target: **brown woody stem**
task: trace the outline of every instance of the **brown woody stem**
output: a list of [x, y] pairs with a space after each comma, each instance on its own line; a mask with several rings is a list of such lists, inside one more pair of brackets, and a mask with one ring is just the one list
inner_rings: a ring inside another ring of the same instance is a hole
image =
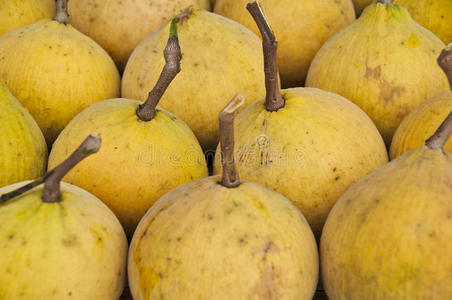
[[437, 61], [439, 65], [445, 73], [449, 81], [449, 84], [452, 90], [452, 44], [449, 44], [441, 53], [438, 58]]
[[255, 21], [261, 33], [263, 42], [262, 43], [263, 47], [265, 80], [266, 90], [266, 100], [265, 104], [267, 111], [276, 111], [285, 106], [285, 102], [280, 92], [278, 77], [277, 50], [278, 43], [275, 38], [275, 36], [268, 23], [260, 5], [256, 2], [247, 4], [247, 9]]
[[64, 24], [68, 24], [69, 20], [69, 15], [67, 9], [67, 4], [68, 0], [57, 0], [56, 7], [56, 12], [53, 18], [53, 20], [57, 21], [60, 23]]
[[433, 150], [434, 149], [443, 149], [444, 146], [448, 140], [452, 133], [452, 110], [447, 117], [436, 131], [433, 136], [426, 140], [426, 146]]
[[234, 155], [234, 112], [244, 104], [244, 96], [238, 93], [219, 114], [220, 135], [221, 155], [221, 159], [223, 171], [222, 181], [221, 184], [227, 188], [234, 188], [240, 185], [240, 179], [235, 166]]
[[387, 4], [393, 4], [393, 0], [377, 0], [376, 3]]
[[166, 63], [154, 88], [150, 91], [147, 99], [144, 104], [140, 105], [136, 112], [139, 119], [143, 121], [150, 121], [155, 117], [157, 104], [172, 81], [180, 71], [180, 63], [182, 56], [177, 34], [177, 25], [178, 19], [174, 18], [171, 23], [169, 39], [164, 50], [164, 55]]

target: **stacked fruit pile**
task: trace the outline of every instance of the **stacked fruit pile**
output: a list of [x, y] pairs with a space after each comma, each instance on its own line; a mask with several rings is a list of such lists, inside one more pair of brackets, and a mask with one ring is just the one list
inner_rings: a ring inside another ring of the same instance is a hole
[[0, 300], [41, 299], [116, 300], [130, 292], [134, 300], [163, 299], [311, 299], [324, 288], [329, 299], [452, 299], [452, 137], [452, 43], [452, 14], [452, 1], [264, 0], [251, 3], [247, 0], [120, 0], [0, 0], [0, 246]]

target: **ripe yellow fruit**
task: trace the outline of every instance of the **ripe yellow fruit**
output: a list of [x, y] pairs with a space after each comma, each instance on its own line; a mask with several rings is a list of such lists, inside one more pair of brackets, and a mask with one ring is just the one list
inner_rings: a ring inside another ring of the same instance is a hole
[[48, 144], [51, 145], [65, 125], [79, 112], [91, 104], [102, 100], [119, 96], [120, 78], [114, 63], [105, 51], [91, 39], [75, 29], [71, 25], [48, 19], [44, 19], [35, 23], [12, 30], [0, 37], [0, 76], [3, 76], [9, 89], [26, 108], [35, 119], [42, 130]]
[[[80, 138], [90, 133], [101, 134], [104, 143], [98, 154], [79, 164], [65, 176], [65, 181], [81, 187], [97, 196], [113, 210], [125, 228], [127, 235], [131, 237], [139, 221], [151, 205], [163, 195], [180, 185], [208, 176], [206, 162], [201, 148], [192, 131], [182, 120], [162, 109], [154, 108], [160, 98], [152, 95], [157, 90], [164, 92], [166, 87], [160, 88], [159, 82], [151, 92], [149, 98], [143, 106], [139, 101], [124, 99], [110, 99], [92, 105], [76, 116], [66, 127], [55, 142], [49, 157], [49, 167], [53, 167], [63, 160], [76, 146], [80, 142]], [[177, 65], [173, 60], [165, 65], [161, 78], [168, 78], [168, 66]], [[165, 58], [169, 55], [175, 60], [176, 53], [167, 50], [177, 48], [172, 44], [174, 48], [165, 48]], [[156, 114], [146, 120], [141, 112], [146, 111]], [[177, 73], [171, 73], [174, 77]]]
[[405, 8], [392, 4], [384, 4], [378, 3], [370, 6], [365, 10], [359, 19], [337, 34], [326, 43], [317, 54], [311, 65], [305, 85], [338, 93], [360, 106], [374, 121], [389, 147], [393, 134], [404, 117], [418, 104], [435, 95], [448, 90], [448, 84], [446, 76], [435, 62], [444, 45], [441, 40], [413, 20]]
[[[244, 94], [249, 103], [265, 95], [264, 76], [262, 71], [263, 60], [261, 50], [261, 41], [257, 36], [241, 25], [225, 18], [212, 13], [200, 10], [189, 10], [179, 16], [180, 20], [178, 26], [180, 43], [183, 50], [183, 58], [181, 62], [181, 72], [175, 79], [162, 98], [160, 106], [183, 119], [193, 131], [204, 149], [215, 149], [218, 142], [218, 125], [216, 119], [219, 112], [229, 99], [237, 92]], [[155, 83], [165, 62], [161, 54], [165, 45], [170, 24], [167, 23], [151, 34], [137, 47], [130, 58], [124, 73], [122, 84], [122, 96], [129, 99], [146, 99], [148, 92]]]
[[0, 0], [0, 35], [1, 35], [15, 28], [30, 24], [44, 18], [51, 18], [55, 12], [55, 0]]
[[452, 130], [452, 112], [450, 112], [448, 128], [441, 133], [444, 138], [430, 139], [426, 146], [422, 146], [408, 152], [367, 176], [349, 188], [336, 204], [328, 217], [322, 234], [320, 247], [323, 285], [330, 300], [353, 299], [450, 299], [452, 295], [451, 273], [452, 263], [450, 256], [452, 249], [452, 156], [441, 149]]
[[0, 77], [0, 187], [28, 179], [39, 177], [45, 172], [47, 160], [47, 147], [43, 135], [35, 121], [25, 108], [21, 105], [8, 89], [3, 81]]
[[452, 14], [452, 1], [448, 0], [418, 0], [414, 1], [410, 0], [394, 0], [394, 3], [406, 7], [413, 18], [415, 20], [423, 26], [431, 31], [439, 37], [443, 42], [447, 44], [452, 42], [452, 28], [451, 24]]
[[68, 1], [68, 7], [71, 23], [76, 28], [92, 38], [104, 48], [113, 58], [118, 67], [122, 72], [130, 55], [139, 42], [168, 19], [179, 13], [184, 9], [191, 5], [204, 9], [209, 9], [210, 5], [208, 0], [145, 0], [123, 1], [87, 0]]
[[[288, 199], [262, 185], [240, 180], [234, 170], [229, 169], [223, 177], [213, 176], [182, 186], [170, 192], [158, 200], [141, 220], [132, 240], [129, 252], [129, 284], [134, 300], [140, 300], [161, 298], [173, 299], [312, 299], [318, 279], [318, 257], [316, 243], [308, 224], [303, 216]], [[230, 119], [230, 127], [222, 126], [222, 134], [229, 135], [229, 141], [233, 141], [232, 113], [240, 105], [236, 102], [224, 110]], [[233, 154], [233, 147], [231, 145], [222, 153], [227, 157]], [[222, 143], [227, 139], [222, 137]], [[228, 161], [233, 166], [234, 162]]]
[[[279, 45], [278, 50], [278, 62], [282, 85], [286, 87], [300, 86], [304, 83], [311, 61], [324, 42], [341, 29], [355, 20], [355, 15], [352, 0], [325, 0], [321, 1], [311, 0], [298, 1], [288, 0], [261, 0], [260, 2], [264, 9], [270, 25], [278, 38]], [[246, 10], [246, 5], [250, 0], [217, 0], [215, 5], [214, 12], [239, 22], [259, 35], [258, 28]]]
[[[38, 186], [7, 200], [4, 194], [23, 187], [28, 182], [22, 182], [0, 188], [1, 199], [0, 204], [0, 243], [2, 250], [0, 257], [0, 298], [7, 300], [11, 299], [82, 300], [107, 300], [118, 299], [125, 285], [127, 242], [123, 229], [115, 216], [102, 202], [91, 194], [73, 185], [59, 182], [55, 175], [62, 175], [58, 170], [51, 175], [47, 174], [44, 187]], [[86, 152], [78, 153], [79, 158], [95, 150], [87, 146]], [[43, 182], [38, 180], [33, 182], [33, 186]], [[60, 197], [53, 198], [55, 191]]]

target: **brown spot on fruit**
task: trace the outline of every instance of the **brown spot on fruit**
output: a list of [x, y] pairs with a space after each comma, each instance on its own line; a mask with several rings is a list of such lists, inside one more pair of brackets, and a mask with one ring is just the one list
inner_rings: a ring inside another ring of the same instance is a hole
[[381, 65], [376, 66], [378, 67], [373, 68], [368, 66], [366, 61], [366, 72], [365, 76], [366, 78], [370, 78], [379, 79], [381, 76]]

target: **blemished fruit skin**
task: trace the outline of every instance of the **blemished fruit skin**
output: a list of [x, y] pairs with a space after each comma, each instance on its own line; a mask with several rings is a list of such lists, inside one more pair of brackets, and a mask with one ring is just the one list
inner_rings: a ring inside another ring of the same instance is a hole
[[46, 168], [47, 160], [47, 147], [43, 135], [35, 121], [28, 112], [11, 93], [0, 76], [0, 187], [28, 179], [32, 179], [43, 175]]
[[394, 0], [394, 3], [406, 7], [415, 21], [431, 31], [436, 35], [446, 44], [451, 43], [452, 41], [452, 25], [450, 21], [452, 18], [452, 1], [448, 0], [419, 0], [415, 1], [407, 0]]
[[357, 15], [360, 15], [364, 9], [366, 7], [372, 3], [376, 1], [374, 0], [353, 0], [354, 5], [355, 9]]
[[448, 153], [423, 146], [407, 153], [365, 177], [349, 188], [332, 209], [322, 233], [320, 250], [323, 285], [330, 300], [343, 299], [407, 299], [450, 299], [452, 295], [451, 259], [452, 247], [452, 156]]
[[0, 76], [3, 76], [9, 89], [26, 108], [34, 118], [42, 130], [48, 144], [51, 145], [65, 125], [78, 113], [91, 104], [105, 99], [119, 96], [120, 80], [119, 74], [113, 61], [104, 50], [91, 39], [73, 28], [70, 24], [65, 25], [53, 20], [45, 19], [29, 25], [14, 29], [0, 37]]
[[184, 9], [190, 6], [195, 6], [206, 10], [210, 8], [209, 0], [145, 0], [123, 1], [87, 0], [68, 1], [68, 7], [71, 23], [76, 28], [92, 38], [104, 48], [113, 58], [118, 67], [122, 72], [130, 55], [136, 46], [149, 34], [168, 19], [178, 14]]
[[445, 46], [440, 39], [414, 21], [410, 16], [406, 9], [397, 5], [386, 5], [378, 3], [366, 8], [359, 19], [327, 41], [317, 54], [310, 67], [307, 79], [306, 85], [338, 93], [360, 106], [373, 120], [383, 137], [387, 146], [390, 145], [393, 134], [404, 117], [418, 104], [435, 95], [450, 89], [447, 78], [436, 62], [436, 58]]
[[97, 154], [87, 158], [76, 166], [64, 177], [64, 181], [77, 185], [95, 195], [110, 207], [124, 227], [127, 235], [131, 237], [139, 221], [149, 207], [164, 194], [180, 185], [208, 176], [206, 162], [201, 148], [193, 133], [183, 121], [166, 111], [158, 109], [155, 118], [148, 122], [140, 121], [136, 114], [136, 110], [141, 102], [127, 99], [110, 99], [92, 105], [76, 116], [62, 132], [55, 142], [49, 157], [49, 169], [54, 167], [63, 161], [80, 143], [84, 137], [93, 133], [102, 136], [102, 146]]
[[[180, 46], [182, 50], [181, 71], [168, 88], [159, 103], [161, 107], [170, 111], [184, 120], [196, 135], [204, 150], [214, 150], [219, 140], [217, 116], [220, 111], [238, 91], [246, 97], [248, 104], [263, 97], [265, 93], [264, 74], [262, 70], [263, 60], [261, 41], [257, 36], [242, 25], [218, 15], [203, 10], [190, 10], [178, 23], [178, 34]], [[149, 92], [156, 82], [165, 63], [164, 58], [161, 54], [167, 42], [170, 23], [166, 23], [140, 43], [131, 56], [124, 72], [122, 83], [122, 96], [126, 98], [144, 100]]]
[[0, 0], [0, 35], [1, 35], [15, 28], [30, 24], [44, 18], [51, 18], [55, 12], [55, 0]]
[[[310, 64], [315, 55], [325, 41], [335, 34], [335, 33], [355, 20], [355, 14], [352, 0], [325, 0], [321, 1], [305, 0], [301, 1], [283, 0], [261, 0], [260, 3], [263, 8], [269, 23], [278, 40], [278, 51], [277, 55], [279, 70], [283, 87], [294, 87], [303, 85]], [[214, 12], [239, 22], [259, 35], [259, 31], [254, 21], [246, 9], [249, 0], [217, 0], [215, 5]]]
[[225, 188], [220, 184], [221, 176], [213, 176], [177, 188], [159, 199], [140, 222], [132, 240], [128, 258], [129, 286], [135, 300], [163, 299], [312, 299], [318, 279], [318, 257], [316, 243], [308, 224], [302, 214], [283, 196], [259, 184], [244, 181], [236, 188]]
[[[449, 91], [433, 97], [430, 99], [421, 103], [406, 116], [396, 131], [393, 138], [390, 149], [390, 157], [393, 159], [410, 150], [424, 145], [426, 140], [433, 134], [447, 116], [452, 109], [452, 92]], [[452, 154], [452, 138], [444, 145], [444, 150]]]
[[[281, 91], [285, 101], [285, 107], [271, 113], [265, 109], [264, 99], [254, 103], [236, 116], [234, 133], [235, 141], [235, 159], [238, 172], [243, 179], [260, 183], [284, 195], [298, 207], [306, 218], [316, 236], [319, 237], [325, 220], [334, 203], [350, 185], [388, 161], [385, 145], [376, 127], [365, 113], [354, 104], [338, 95], [312, 88], [295, 88]], [[222, 170], [220, 160], [220, 148], [218, 148], [214, 163], [214, 174], [220, 174]]]
[[[106, 300], [119, 299], [125, 284], [126, 272], [127, 240], [120, 223], [111, 211], [98, 199], [80, 188], [61, 182], [62, 201], [57, 203], [44, 203], [42, 200], [43, 186], [37, 187], [5, 203], [0, 204], [0, 215], [1, 225], [0, 230], [2, 253], [0, 257], [0, 298], [6, 300], [31, 299], [62, 300]], [[0, 188], [0, 194], [15, 190], [28, 182], [22, 182]]]

